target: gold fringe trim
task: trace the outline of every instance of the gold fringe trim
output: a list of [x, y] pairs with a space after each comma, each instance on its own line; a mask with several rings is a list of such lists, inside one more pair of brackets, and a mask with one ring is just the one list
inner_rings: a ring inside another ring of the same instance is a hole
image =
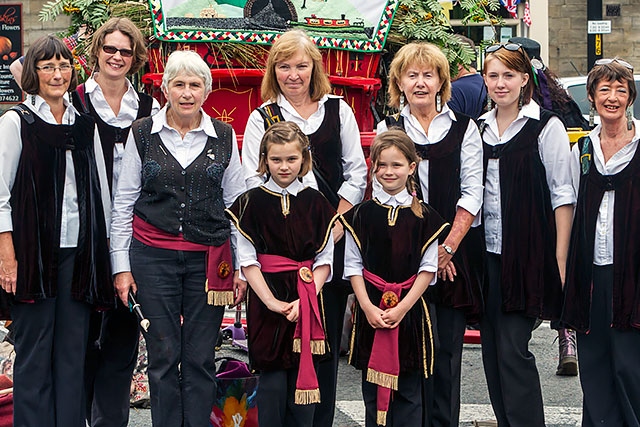
[[293, 342], [293, 346], [292, 351], [295, 353], [301, 353], [301, 339], [299, 338], [294, 338]]
[[367, 374], [367, 381], [374, 384], [387, 388], [394, 390], [398, 390], [398, 376], [384, 373], [376, 371], [368, 367]]
[[377, 425], [380, 426], [386, 426], [386, 423], [387, 411], [377, 411]]
[[304, 405], [316, 403], [320, 403], [320, 392], [318, 388], [311, 390], [295, 390], [295, 396], [294, 403], [300, 405]]
[[312, 354], [319, 355], [324, 355], [325, 353], [325, 341], [323, 340], [311, 340], [310, 345]]
[[208, 290], [207, 293], [207, 301], [208, 305], [221, 306], [230, 305], [234, 303], [234, 291], [218, 291]]

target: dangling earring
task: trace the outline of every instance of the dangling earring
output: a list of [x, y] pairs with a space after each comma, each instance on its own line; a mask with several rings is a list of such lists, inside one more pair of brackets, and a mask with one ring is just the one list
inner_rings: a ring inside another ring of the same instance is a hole
[[399, 112], [401, 112], [404, 108], [405, 101], [405, 97], [403, 92], [402, 91], [400, 95], [399, 106]]
[[487, 101], [486, 105], [487, 107], [487, 111], [491, 111], [493, 107], [492, 100], [488, 95], [487, 97]]
[[628, 130], [632, 130], [633, 126], [633, 120], [632, 109], [632, 105], [629, 105], [626, 110], [627, 126], [627, 128]]
[[523, 88], [521, 87], [518, 103], [518, 109], [521, 110], [523, 106], [523, 98], [524, 100]]
[[31, 94], [33, 95], [30, 95], [31, 102], [32, 106], [35, 106], [35, 100], [36, 102], [35, 95]]
[[589, 114], [589, 127], [592, 128], [594, 127], [594, 121], [595, 113], [595, 109], [593, 104], [590, 105]]
[[440, 92], [439, 91], [436, 95], [436, 110], [439, 114], [442, 110], [442, 101]]

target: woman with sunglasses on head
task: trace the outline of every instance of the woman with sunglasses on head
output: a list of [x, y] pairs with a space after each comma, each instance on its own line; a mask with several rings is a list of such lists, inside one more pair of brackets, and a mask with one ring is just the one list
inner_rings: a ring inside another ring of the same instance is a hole
[[69, 103], [66, 92], [75, 89], [77, 78], [71, 51], [55, 36], [46, 36], [34, 41], [25, 57], [21, 83], [28, 100], [0, 117], [0, 134], [4, 138], [0, 148], [0, 280], [2, 287], [0, 302], [4, 317], [9, 307], [15, 329], [14, 406], [14, 426], [82, 427], [86, 426], [83, 393], [84, 364], [90, 316], [93, 309], [106, 309], [114, 306], [114, 291], [109, 268], [107, 234], [110, 210], [109, 188], [103, 156], [94, 120], [89, 116], [80, 113]]
[[562, 320], [567, 326], [577, 330], [580, 379], [583, 392], [583, 413], [582, 426], [640, 426], [640, 366], [636, 360], [640, 350], [640, 229], [636, 214], [640, 208], [640, 151], [638, 147], [640, 139], [640, 122], [632, 117], [632, 106], [637, 94], [631, 65], [619, 58], [598, 60], [587, 77], [587, 91], [591, 106], [600, 115], [601, 123], [573, 147], [571, 169], [578, 196], [568, 261], [564, 308]]
[[451, 230], [441, 238], [438, 248], [438, 279], [428, 290], [426, 295], [430, 305], [430, 315], [434, 317], [439, 344], [432, 376], [425, 365], [419, 370], [430, 378], [425, 383], [425, 426], [457, 426], [459, 417], [462, 350], [466, 324], [478, 323], [482, 307], [481, 283], [483, 247], [478, 215], [482, 204], [482, 142], [476, 125], [470, 117], [451, 111], [447, 104], [451, 94], [449, 62], [440, 49], [431, 43], [414, 43], [403, 46], [395, 55], [390, 67], [388, 88], [390, 105], [400, 110], [397, 115], [388, 117], [377, 125], [377, 132], [382, 133], [393, 127], [402, 127], [413, 142], [420, 159], [416, 173], [419, 184], [415, 195], [431, 206], [451, 224]]
[[[125, 146], [132, 122], [137, 119], [155, 114], [160, 108], [158, 102], [150, 96], [136, 91], [126, 76], [134, 74], [146, 63], [147, 55], [145, 39], [139, 29], [128, 18], [111, 18], [93, 34], [89, 57], [89, 62], [93, 70], [91, 77], [74, 92], [72, 99], [76, 108], [92, 116], [97, 124], [106, 165], [109, 183], [113, 194], [119, 177]], [[86, 372], [87, 419], [91, 427], [127, 427], [129, 415], [129, 397], [132, 374], [137, 361], [139, 332], [137, 317], [119, 300], [116, 309], [102, 313], [96, 312], [92, 314]]]
[[544, 419], [542, 393], [534, 356], [528, 346], [536, 319], [558, 319], [561, 310], [566, 261], [575, 196], [569, 171], [570, 153], [568, 136], [560, 119], [552, 113], [541, 108], [532, 98], [534, 85], [530, 60], [519, 44], [496, 44], [486, 49], [483, 74], [493, 108], [482, 116], [480, 125], [484, 146], [485, 181], [483, 217], [486, 245], [485, 313], [481, 325], [483, 363], [491, 401], [499, 426], [544, 427]]

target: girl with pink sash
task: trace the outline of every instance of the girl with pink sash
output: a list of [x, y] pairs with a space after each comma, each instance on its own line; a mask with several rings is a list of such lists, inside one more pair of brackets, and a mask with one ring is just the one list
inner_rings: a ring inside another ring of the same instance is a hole
[[249, 284], [247, 321], [250, 367], [261, 374], [257, 395], [259, 425], [264, 426], [311, 427], [315, 407], [321, 398], [316, 372], [316, 361], [327, 352], [318, 295], [325, 282], [331, 279], [333, 256], [332, 226], [338, 217], [334, 209], [321, 193], [302, 184], [300, 178], [311, 170], [311, 157], [308, 139], [293, 122], [279, 122], [268, 128], [261, 142], [259, 173], [268, 175], [268, 180], [261, 186], [244, 193], [226, 212], [242, 236], [238, 239], [238, 263]]
[[372, 173], [381, 185], [375, 186], [372, 199], [358, 205], [344, 215], [346, 229], [345, 276], [349, 278], [357, 298], [357, 305], [350, 351], [350, 364], [363, 371], [363, 395], [366, 410], [365, 425], [369, 427], [379, 426], [412, 427], [421, 425], [424, 418], [422, 400], [422, 380], [433, 374], [433, 336], [431, 320], [424, 294], [428, 286], [435, 284], [438, 264], [438, 237], [450, 227], [436, 211], [416, 197], [414, 171], [419, 160], [412, 141], [402, 130], [394, 129], [377, 136], [371, 148]]

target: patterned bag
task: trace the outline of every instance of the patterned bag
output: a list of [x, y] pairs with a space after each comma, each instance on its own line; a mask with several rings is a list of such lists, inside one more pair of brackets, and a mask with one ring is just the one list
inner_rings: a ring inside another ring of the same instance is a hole
[[258, 427], [257, 408], [256, 397], [259, 377], [250, 373], [247, 363], [230, 357], [216, 358], [216, 364], [220, 363], [216, 376], [217, 389], [216, 398], [210, 417], [210, 427]]

